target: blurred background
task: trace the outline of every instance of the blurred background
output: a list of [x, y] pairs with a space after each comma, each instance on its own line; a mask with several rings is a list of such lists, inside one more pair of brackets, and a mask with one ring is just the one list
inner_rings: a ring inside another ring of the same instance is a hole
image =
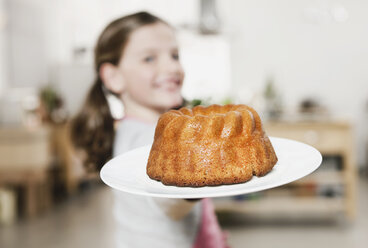
[[288, 185], [254, 194], [215, 199], [215, 206], [221, 225], [228, 233], [229, 242], [232, 247], [327, 247], [368, 247], [368, 182], [367, 178], [368, 158], [368, 15], [368, 2], [364, 0], [260, 0], [256, 1], [242, 0], [107, 0], [0, 0], [0, 247], [112, 247], [112, 197], [110, 189], [100, 182], [98, 175], [87, 175], [73, 151], [67, 136], [67, 123], [78, 110], [94, 78], [93, 63], [93, 50], [98, 35], [109, 22], [120, 16], [142, 10], [150, 11], [174, 25], [177, 30], [183, 67], [187, 73], [182, 94], [191, 104], [242, 103], [252, 105], [261, 115], [267, 134], [299, 140], [318, 148], [324, 157], [321, 167], [313, 174]]

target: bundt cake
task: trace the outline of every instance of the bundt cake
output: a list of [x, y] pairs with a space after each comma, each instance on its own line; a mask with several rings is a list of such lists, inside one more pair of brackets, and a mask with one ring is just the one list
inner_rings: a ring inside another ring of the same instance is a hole
[[212, 105], [208, 107], [198, 106], [192, 109], [184, 108], [168, 111], [161, 116], [157, 124], [153, 144], [151, 148], [147, 165], [147, 173], [150, 178], [160, 181], [165, 185], [188, 186], [194, 187], [241, 183], [250, 180], [253, 175], [262, 176], [269, 172], [277, 162], [277, 157], [270, 141], [263, 129], [260, 118], [256, 111], [247, 105], [230, 105]]

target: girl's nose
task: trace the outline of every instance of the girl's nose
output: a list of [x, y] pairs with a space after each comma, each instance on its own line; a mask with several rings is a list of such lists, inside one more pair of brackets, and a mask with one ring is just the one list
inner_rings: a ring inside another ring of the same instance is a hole
[[177, 59], [175, 59], [170, 56], [160, 63], [160, 71], [165, 73], [174, 74], [181, 74], [183, 73], [183, 69], [181, 64], [179, 60]]

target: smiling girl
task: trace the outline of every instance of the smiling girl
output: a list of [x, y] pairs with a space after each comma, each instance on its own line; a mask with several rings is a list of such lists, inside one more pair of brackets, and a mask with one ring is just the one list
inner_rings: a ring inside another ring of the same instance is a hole
[[[76, 147], [84, 151], [86, 155], [85, 163], [88, 170], [99, 171], [104, 163], [112, 157], [143, 145], [152, 144], [154, 135], [155, 126], [161, 114], [173, 108], [179, 107], [182, 103], [181, 89], [184, 77], [184, 72], [179, 59], [179, 51], [173, 28], [162, 20], [146, 12], [140, 12], [116, 20], [109, 24], [99, 37], [95, 51], [95, 59], [96, 79], [88, 95], [85, 103], [81, 111], [72, 122], [72, 139]], [[194, 201], [179, 199], [167, 199], [138, 196], [115, 191], [114, 213], [117, 225], [116, 234], [117, 247], [226, 247], [223, 235], [218, 225], [214, 211], [208, 199]], [[113, 120], [106, 98], [106, 94], [114, 94], [123, 102], [125, 113], [124, 118], [118, 122]]]

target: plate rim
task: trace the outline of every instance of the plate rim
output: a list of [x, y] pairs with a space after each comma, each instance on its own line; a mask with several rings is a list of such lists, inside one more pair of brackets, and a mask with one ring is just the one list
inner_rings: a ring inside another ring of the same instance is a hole
[[[114, 161], [121, 159], [121, 157], [128, 157], [140, 150], [147, 150], [149, 151], [152, 145], [147, 145], [136, 148], [115, 157], [106, 162], [100, 171], [100, 177], [103, 182], [110, 187], [116, 190], [132, 194], [150, 197], [169, 198], [174, 198], [181, 199], [185, 198], [189, 199], [194, 198], [204, 198], [211, 197], [209, 198], [231, 196], [253, 193], [278, 187], [300, 179], [312, 173], [318, 169], [322, 163], [322, 155], [317, 149], [310, 145], [296, 140], [285, 138], [269, 136], [272, 144], [273, 141], [280, 142], [286, 142], [295, 143], [309, 149], [315, 153], [316, 157], [314, 158], [316, 161], [313, 166], [311, 166], [303, 173], [294, 177], [287, 178], [287, 180], [273, 181], [264, 185], [257, 186], [250, 188], [252, 189], [240, 187], [250, 181], [248, 181], [243, 183], [227, 185], [207, 186], [197, 188], [193, 187], [177, 187], [183, 190], [187, 188], [191, 190], [207, 188], [227, 188], [236, 185], [240, 186], [230, 192], [227, 191], [203, 193], [189, 193], [185, 194], [165, 193], [158, 193], [135, 189], [122, 184], [118, 186], [113, 182], [105, 178], [108, 177], [106, 172]], [[164, 185], [160, 182], [150, 179], [154, 181], [162, 184], [162, 186], [171, 188], [176, 186], [170, 186]], [[253, 178], [259, 178], [263, 178], [254, 176]]]

